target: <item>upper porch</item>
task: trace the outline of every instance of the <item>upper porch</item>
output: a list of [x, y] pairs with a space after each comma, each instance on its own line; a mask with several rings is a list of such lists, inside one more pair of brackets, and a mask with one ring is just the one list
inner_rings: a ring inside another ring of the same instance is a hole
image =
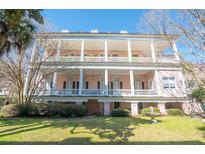
[[121, 62], [126, 63], [124, 62], [143, 63], [179, 63], [179, 58], [176, 45], [174, 40], [156, 39], [151, 38], [141, 39], [116, 38], [108, 39], [105, 38], [103, 39], [95, 37], [96, 38], [71, 38], [67, 39], [63, 38], [55, 38], [48, 40], [45, 46], [44, 58], [47, 58], [46, 61], [51, 62], [59, 62], [63, 63], [72, 62], [110, 62], [117, 63]]

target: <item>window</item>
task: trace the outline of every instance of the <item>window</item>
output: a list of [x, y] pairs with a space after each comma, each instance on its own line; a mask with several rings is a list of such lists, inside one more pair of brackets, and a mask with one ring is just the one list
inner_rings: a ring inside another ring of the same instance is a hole
[[133, 54], [132, 57], [138, 57], [138, 54]]
[[120, 107], [120, 102], [114, 102], [114, 108], [116, 109]]
[[173, 77], [163, 77], [163, 87], [166, 88], [171, 88], [171, 89], [175, 88], [175, 78]]
[[112, 57], [118, 57], [118, 54], [112, 54]]

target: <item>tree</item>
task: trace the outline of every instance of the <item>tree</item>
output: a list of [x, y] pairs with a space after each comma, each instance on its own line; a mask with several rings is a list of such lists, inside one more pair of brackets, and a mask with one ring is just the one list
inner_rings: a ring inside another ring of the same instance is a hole
[[[200, 68], [196, 71], [199, 73], [203, 73], [205, 69], [205, 36], [205, 10], [200, 10], [194, 9], [196, 10], [152, 10], [145, 13], [140, 23], [143, 30], [149, 33], [156, 34], [156, 33], [165, 35], [171, 34], [175, 34], [179, 35], [178, 44], [182, 48], [179, 51], [179, 56], [181, 59], [181, 64], [183, 68], [185, 75], [190, 76], [194, 79], [198, 86], [204, 86], [205, 83], [201, 81], [201, 78], [199, 78], [198, 74], [195, 73], [196, 66]], [[167, 38], [168, 42], [169, 40], [168, 36]]]
[[11, 10], [7, 9], [9, 10], [0, 10], [0, 55], [7, 53], [13, 50], [17, 50], [19, 54], [27, 48], [30, 44], [33, 38], [33, 34], [36, 30], [36, 23], [41, 24], [43, 24], [43, 18], [41, 14], [41, 10], [19, 10], [21, 9], [15, 10]]
[[204, 100], [205, 102], [205, 88], [201, 87], [200, 87], [196, 89], [192, 92], [191, 97], [197, 100], [198, 102], [203, 103]]
[[[34, 49], [31, 45], [28, 49], [22, 51], [20, 54], [16, 51], [5, 54], [0, 57], [0, 72], [3, 76], [5, 81], [12, 83], [12, 84], [15, 88], [17, 91], [18, 102], [24, 107], [31, 102], [32, 102], [33, 97], [34, 97], [38, 96], [39, 92], [38, 90], [39, 86], [43, 80], [47, 77], [51, 75], [55, 72], [59, 70], [55, 69], [50, 69], [50, 70], [43, 66], [47, 65], [45, 64], [52, 65], [53, 62], [48, 60], [55, 55], [58, 49], [58, 44], [54, 42], [49, 42], [47, 37], [51, 38], [48, 34], [41, 32], [41, 34], [35, 34], [35, 47]], [[46, 54], [45, 52], [47, 48], [48, 49], [53, 52], [51, 52]], [[27, 88], [24, 94], [25, 84], [27, 84]], [[19, 63], [19, 59], [21, 59], [21, 63]], [[63, 69], [62, 67], [61, 70]]]

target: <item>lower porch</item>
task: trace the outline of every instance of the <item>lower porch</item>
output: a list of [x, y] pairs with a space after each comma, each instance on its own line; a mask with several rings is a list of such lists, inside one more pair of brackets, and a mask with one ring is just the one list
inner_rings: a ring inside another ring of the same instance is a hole
[[171, 108], [175, 108], [183, 110], [185, 114], [191, 114], [193, 107], [191, 106], [195, 106], [196, 112], [201, 112], [202, 110], [199, 104], [186, 102], [188, 101], [184, 98], [182, 98], [177, 101], [176, 99], [174, 100], [169, 99], [170, 101], [166, 100], [162, 98], [141, 98], [129, 98], [109, 97], [81, 97], [77, 96], [79, 97], [52, 97], [37, 98], [38, 103], [39, 102], [46, 102], [53, 103], [51, 102], [59, 103], [57, 102], [70, 103], [74, 103], [80, 105], [85, 105], [87, 112], [88, 115], [110, 115], [113, 109], [127, 109], [131, 111], [131, 115], [134, 116], [138, 116], [136, 115], [141, 114], [142, 109], [145, 108], [154, 107], [159, 108], [161, 114], [165, 114], [166, 116], [166, 110]]

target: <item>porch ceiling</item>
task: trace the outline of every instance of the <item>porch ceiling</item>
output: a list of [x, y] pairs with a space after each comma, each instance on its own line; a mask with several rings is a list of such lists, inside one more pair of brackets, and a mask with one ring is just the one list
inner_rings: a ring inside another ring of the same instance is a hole
[[[143, 51], [145, 55], [146, 56], [150, 56], [151, 53], [150, 48], [150, 41], [146, 40], [136, 40], [138, 41], [132, 40], [131, 42], [131, 46], [132, 50], [139, 51]], [[128, 49], [128, 44], [127, 40], [107, 40], [108, 50], [114, 50], [126, 52]], [[84, 40], [84, 50], [104, 50], [104, 41], [106, 40]], [[65, 40], [61, 41], [61, 48], [65, 50], [80, 50], [81, 48], [81, 41], [83, 40]], [[154, 46], [156, 51], [161, 51], [171, 46], [170, 42], [165, 40], [163, 41], [154, 41]], [[59, 40], [49, 40], [47, 46], [52, 46], [50, 47], [54, 48], [53, 46], [57, 47], [58, 41]]]
[[[93, 75], [97, 74], [100, 75], [104, 75], [104, 70], [98, 70], [88, 69], [83, 71], [84, 75]], [[111, 75], [128, 75], [129, 77], [129, 70], [108, 70], [108, 74]], [[58, 74], [79, 74], [79, 69], [69, 69], [67, 70], [63, 70], [65, 71], [58, 72]], [[150, 73], [154, 71], [146, 70], [138, 70], [136, 71], [137, 70], [133, 71], [134, 75], [145, 75]]]

